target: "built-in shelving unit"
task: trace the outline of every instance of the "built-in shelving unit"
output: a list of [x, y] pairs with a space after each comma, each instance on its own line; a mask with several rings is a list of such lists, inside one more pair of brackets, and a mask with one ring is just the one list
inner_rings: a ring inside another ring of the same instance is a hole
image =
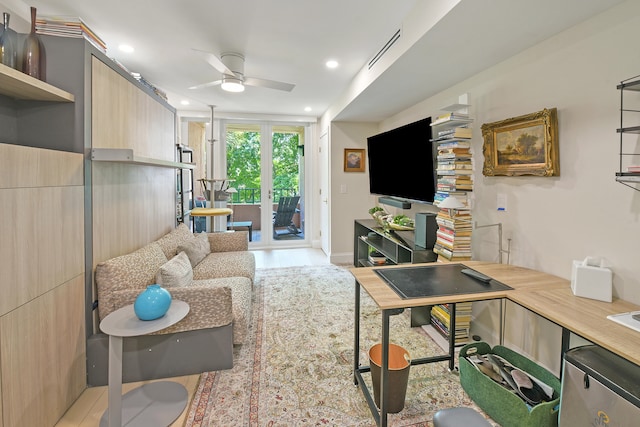
[[171, 168], [190, 169], [195, 169], [195, 164], [142, 157], [134, 155], [133, 149], [121, 149], [101, 148], [91, 149], [91, 157], [92, 161], [126, 163], [130, 164], [151, 166]]
[[68, 102], [75, 102], [74, 95], [56, 87], [0, 63], [0, 94], [11, 98], [24, 100], [41, 101]]
[[354, 267], [369, 267], [374, 265], [369, 259], [369, 255], [372, 250], [383, 255], [386, 259], [385, 264], [417, 263], [435, 261], [434, 256], [431, 250], [416, 245], [413, 236], [413, 232], [386, 232], [374, 219], [362, 219], [355, 220], [354, 229]]
[[[640, 76], [636, 76], [623, 81], [616, 87], [620, 92], [620, 128], [616, 129], [620, 136], [619, 159], [619, 167], [615, 180], [640, 192], [640, 148], [637, 147], [637, 136], [632, 138], [628, 135], [636, 135], [640, 134], [640, 97], [637, 92], [640, 92]], [[636, 93], [630, 101], [628, 96], [625, 102], [625, 92]]]

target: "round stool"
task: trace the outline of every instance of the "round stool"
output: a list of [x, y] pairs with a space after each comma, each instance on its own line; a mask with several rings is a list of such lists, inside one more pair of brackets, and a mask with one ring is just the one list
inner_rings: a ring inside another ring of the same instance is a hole
[[434, 427], [465, 427], [469, 426], [478, 427], [492, 427], [490, 423], [481, 415], [471, 408], [465, 407], [458, 407], [456, 408], [451, 408], [440, 410], [434, 414], [433, 420], [434, 424]]

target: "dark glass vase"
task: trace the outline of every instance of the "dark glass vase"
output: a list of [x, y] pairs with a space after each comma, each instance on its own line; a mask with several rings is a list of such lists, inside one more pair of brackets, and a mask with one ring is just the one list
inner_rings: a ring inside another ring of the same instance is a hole
[[31, 30], [24, 42], [22, 71], [31, 76], [41, 80], [46, 80], [46, 59], [44, 47], [38, 34], [36, 34], [36, 8], [31, 6]]
[[15, 34], [9, 27], [10, 14], [5, 12], [3, 14], [3, 20], [2, 31], [0, 34], [0, 62], [12, 68], [17, 68], [17, 51]]

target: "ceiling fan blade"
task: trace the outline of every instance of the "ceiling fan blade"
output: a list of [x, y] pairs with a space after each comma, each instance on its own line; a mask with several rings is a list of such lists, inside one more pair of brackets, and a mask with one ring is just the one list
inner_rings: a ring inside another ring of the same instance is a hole
[[269, 88], [279, 90], [288, 91], [288, 92], [292, 91], [295, 86], [295, 84], [286, 83], [277, 81], [251, 77], [245, 77], [244, 81], [245, 85]]
[[196, 49], [192, 49], [202, 57], [213, 67], [220, 72], [224, 74], [232, 75], [233, 76], [234, 74], [218, 57], [209, 52], [204, 51]]
[[221, 84], [222, 82], [222, 80], [218, 80], [214, 81], [198, 85], [190, 87], [188, 88], [194, 90], [196, 89], [200, 89], [209, 87]]

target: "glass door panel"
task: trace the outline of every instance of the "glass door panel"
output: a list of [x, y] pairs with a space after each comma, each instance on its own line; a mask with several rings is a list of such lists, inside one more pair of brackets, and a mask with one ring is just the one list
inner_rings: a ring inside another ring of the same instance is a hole
[[225, 133], [227, 165], [226, 177], [229, 179], [228, 200], [227, 206], [233, 210], [233, 214], [228, 219], [228, 229], [250, 231], [250, 243], [258, 243], [262, 242], [261, 205], [262, 161], [261, 163], [262, 132], [261, 125], [241, 123], [240, 124], [228, 123], [225, 127]]
[[273, 125], [271, 131], [272, 184], [271, 182], [272, 194], [273, 226], [272, 235], [275, 245], [281, 244], [275, 242], [285, 242], [290, 245], [296, 242], [305, 242], [305, 230], [304, 165], [304, 126]]

